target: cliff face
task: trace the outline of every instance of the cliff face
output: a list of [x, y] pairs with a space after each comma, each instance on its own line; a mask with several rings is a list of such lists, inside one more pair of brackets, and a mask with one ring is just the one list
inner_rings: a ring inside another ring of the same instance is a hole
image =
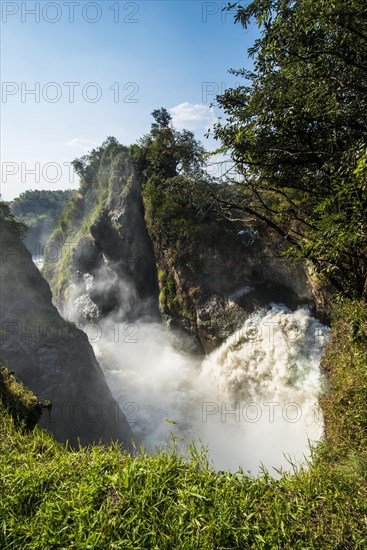
[[291, 308], [306, 305], [322, 314], [325, 308], [323, 291], [309, 274], [305, 264], [295, 265], [283, 256], [284, 246], [271, 232], [256, 224], [246, 226], [243, 222], [227, 219], [213, 200], [213, 191], [218, 183], [209, 182], [199, 171], [192, 177], [188, 175], [165, 176], [159, 166], [159, 156], [156, 149], [143, 163], [136, 161], [136, 149], [122, 146], [110, 137], [103, 145], [81, 160], [81, 186], [77, 198], [73, 198], [49, 243], [52, 249], [59, 248], [56, 261], [46, 260], [44, 273], [51, 286], [56, 301], [67, 317], [81, 324], [108, 316], [117, 321], [125, 320], [129, 322], [163, 318], [172, 329], [186, 333], [202, 352], [211, 351], [240, 326], [252, 311], [271, 302], [280, 302]]
[[[157, 304], [158, 286], [153, 247], [144, 222], [144, 211], [139, 181], [133, 173], [123, 187], [121, 192], [114, 196], [106, 207], [90, 226], [90, 232], [93, 239], [93, 244], [101, 253], [100, 260], [97, 270], [109, 270], [108, 280], [112, 280], [116, 283], [109, 289], [113, 294], [111, 305], [114, 311], [123, 310], [125, 318], [135, 319], [147, 316], [158, 316]], [[106, 289], [101, 293], [95, 292], [93, 299], [98, 305], [103, 303]], [[125, 297], [121, 291], [121, 287], [126, 287]]]
[[[120, 320], [132, 321], [143, 318], [159, 318], [159, 313], [157, 305], [158, 287], [153, 247], [144, 222], [144, 214], [139, 181], [132, 175], [95, 216], [90, 218], [86, 231], [72, 240], [74, 244], [67, 269], [69, 274], [68, 278], [70, 286], [64, 289], [69, 296], [67, 308], [65, 312], [68, 317], [82, 324], [87, 321], [108, 315]], [[70, 312], [71, 301], [74, 304]]]
[[149, 214], [144, 213], [142, 193], [138, 179], [132, 168], [129, 177], [113, 188], [108, 201], [95, 217], [89, 218], [86, 231], [72, 238], [70, 232], [68, 240], [74, 243], [67, 268], [71, 284], [64, 289], [73, 305], [73, 311], [65, 313], [80, 323], [106, 316], [132, 321], [156, 318], [160, 315], [172, 329], [189, 335], [201, 351], [208, 352], [215, 348], [240, 326], [252, 311], [271, 302], [282, 302], [292, 309], [304, 304], [315, 310], [315, 301], [304, 264], [296, 265], [283, 257], [281, 244], [268, 232], [256, 233], [243, 225], [234, 227], [228, 222], [210, 220], [202, 225], [194, 219], [194, 226], [199, 225], [201, 231], [188, 233], [189, 251], [181, 249], [169, 232], [161, 229], [154, 209], [144, 194], [145, 207]]
[[203, 351], [210, 352], [224, 341], [229, 335], [242, 326], [246, 318], [258, 307], [264, 307], [273, 302], [283, 303], [293, 310], [302, 304], [315, 310], [315, 302], [304, 265], [294, 265], [282, 255], [281, 245], [269, 233], [254, 237], [243, 231], [243, 238], [234, 240], [230, 245], [224, 234], [214, 242], [209, 239], [200, 241], [193, 253], [190, 263], [174, 256], [173, 250], [163, 246], [158, 236], [153, 235], [159, 272], [160, 292], [160, 309], [163, 316], [171, 327], [184, 330], [193, 336]]
[[305, 264], [294, 265], [290, 260], [284, 257], [285, 246], [274, 234], [258, 223], [247, 223], [224, 216], [213, 197], [216, 185], [204, 180], [175, 177], [165, 181], [151, 178], [144, 187], [143, 194], [147, 227], [154, 244], [160, 289], [159, 304], [162, 315], [172, 328], [182, 329], [192, 335], [203, 351], [210, 352], [242, 325], [247, 317], [257, 308], [266, 306], [272, 302], [282, 303], [293, 309], [303, 305], [315, 310], [317, 306]]
[[136, 175], [125, 148], [112, 141], [106, 149], [105, 154], [112, 148], [114, 154], [105, 161], [98, 161], [92, 176], [85, 180], [77, 197], [70, 202], [65, 218], [51, 236], [46, 248], [44, 275], [50, 283], [56, 303], [68, 318], [82, 324], [108, 315], [116, 319], [129, 321], [144, 318], [159, 318], [158, 301], [158, 285], [153, 247], [144, 220], [144, 210], [139, 179]]
[[130, 448], [131, 433], [128, 423], [117, 402], [113, 399], [102, 372], [86, 335], [74, 325], [63, 320], [51, 302], [52, 298], [49, 286], [33, 263], [31, 256], [18, 237], [3, 227], [1, 243], [1, 296], [0, 309], [2, 322], [1, 327], [1, 361], [7, 363], [15, 372], [18, 378], [41, 399], [52, 401], [52, 408], [50, 414], [45, 413], [40, 421], [40, 425], [52, 432], [59, 441], [69, 440], [70, 444], [77, 445], [79, 440], [83, 445], [101, 440], [106, 443], [117, 439]]

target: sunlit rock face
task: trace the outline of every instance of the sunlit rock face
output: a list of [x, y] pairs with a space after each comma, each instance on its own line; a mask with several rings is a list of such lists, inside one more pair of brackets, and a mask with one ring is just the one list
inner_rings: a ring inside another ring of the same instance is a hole
[[250, 238], [243, 230], [243, 239], [236, 239], [228, 248], [228, 242], [219, 240], [213, 242], [209, 239], [203, 242], [201, 248], [194, 252], [196, 269], [179, 260], [172, 260], [167, 250], [162, 250], [159, 238], [154, 239], [155, 251], [160, 272], [164, 272], [174, 287], [180, 302], [180, 307], [173, 312], [162, 299], [160, 302], [161, 313], [171, 327], [180, 328], [192, 335], [207, 354], [220, 345], [234, 332], [240, 328], [251, 313], [273, 302], [281, 303], [293, 310], [299, 307], [307, 307], [315, 314], [324, 319], [323, 311], [320, 309], [304, 264], [295, 265], [288, 259], [284, 257], [284, 246], [269, 232], [264, 231]]
[[158, 288], [154, 253], [152, 244], [145, 225], [143, 204], [141, 196], [141, 188], [138, 180], [133, 174], [122, 187], [121, 192], [111, 200], [108, 208], [102, 212], [90, 227], [90, 231], [94, 239], [95, 246], [102, 251], [104, 261], [117, 278], [133, 289], [134, 299], [129, 307], [124, 307], [125, 313], [129, 308], [135, 317], [142, 312], [142, 305], [146, 305], [146, 313], [151, 314], [157, 313], [156, 305], [152, 299], [157, 297]]
[[[69, 241], [61, 245], [58, 252], [61, 258], [66, 248], [70, 247], [71, 253], [67, 264], [68, 280], [61, 299], [56, 300], [57, 306], [67, 318], [76, 321], [81, 327], [87, 322], [113, 315], [118, 320], [122, 319], [132, 321], [145, 317], [156, 320], [160, 318], [158, 307], [158, 286], [156, 265], [153, 246], [144, 221], [144, 212], [140, 184], [130, 166], [131, 173], [122, 181], [114, 186], [114, 190], [108, 203], [91, 217], [87, 209], [88, 222], [85, 234], [71, 225], [68, 227]], [[50, 284], [54, 285], [54, 280], [49, 276]], [[54, 244], [51, 236], [50, 247]], [[93, 202], [89, 208], [93, 209]]]
[[58, 440], [64, 442], [68, 440], [71, 445], [85, 444], [100, 441], [107, 443], [112, 440], [118, 440], [130, 448], [131, 433], [126, 418], [113, 398], [107, 385], [105, 378], [86, 335], [73, 324], [65, 321], [52, 304], [52, 295], [48, 284], [32, 261], [31, 255], [14, 235], [5, 231], [2, 235], [1, 244], [1, 360], [7, 362], [22, 382], [28, 386], [40, 399], [52, 401], [51, 413], [43, 415], [40, 424], [53, 433]]
[[[103, 168], [107, 173], [90, 182], [80, 201], [78, 215], [69, 218], [60, 234], [52, 236], [49, 245], [57, 245], [59, 260], [53, 264], [46, 260], [44, 274], [50, 284], [59, 309], [67, 319], [76, 322], [81, 328], [89, 323], [109, 318], [116, 322], [164, 321], [173, 332], [177, 333], [185, 349], [207, 353], [212, 351], [243, 325], [250, 314], [272, 302], [281, 303], [293, 310], [305, 306], [325, 321], [323, 295], [308, 272], [308, 267], [303, 263], [295, 265], [284, 256], [285, 246], [272, 232], [262, 227], [232, 223], [214, 216], [209, 226], [200, 226], [200, 219], [189, 213], [182, 215], [191, 216], [186, 240], [191, 243], [190, 252], [183, 256], [178, 253], [176, 228], [180, 221], [172, 218], [170, 232], [162, 231], [156, 204], [149, 203], [141, 178], [126, 155], [121, 157], [119, 171], [113, 170], [113, 161]], [[109, 189], [104, 199], [100, 198], [101, 189]]]

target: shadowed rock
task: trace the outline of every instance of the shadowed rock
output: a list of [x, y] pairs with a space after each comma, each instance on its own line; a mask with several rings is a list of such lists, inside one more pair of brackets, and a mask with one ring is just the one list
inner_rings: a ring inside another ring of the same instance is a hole
[[131, 431], [125, 416], [111, 394], [102, 371], [99, 365], [86, 335], [73, 324], [65, 321], [53, 305], [50, 288], [33, 262], [30, 254], [17, 236], [4, 223], [2, 228], [1, 243], [1, 299], [0, 303], [1, 323], [1, 361], [10, 364], [19, 379], [42, 400], [48, 400], [52, 402], [51, 414], [44, 414], [39, 424], [53, 433], [57, 440], [64, 442], [68, 440], [71, 445], [86, 444], [101, 441], [105, 443], [115, 440], [123, 442], [126, 447], [131, 448]]

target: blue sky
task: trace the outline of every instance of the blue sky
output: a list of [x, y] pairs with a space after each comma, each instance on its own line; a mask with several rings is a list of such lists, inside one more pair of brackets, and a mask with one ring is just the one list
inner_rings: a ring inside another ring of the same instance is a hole
[[1, 30], [1, 127], [2, 199], [10, 200], [26, 189], [58, 189], [75, 187], [79, 184], [72, 174], [69, 163], [112, 135], [126, 145], [134, 142], [150, 129], [152, 110], [163, 106], [171, 110], [176, 128], [191, 128], [209, 150], [215, 145], [203, 137], [219, 113], [216, 109], [210, 110], [209, 105], [215, 98], [215, 93], [226, 87], [235, 85], [238, 79], [228, 73], [228, 69], [250, 66], [246, 51], [256, 38], [256, 28], [245, 30], [233, 21], [233, 14], [223, 13], [222, 8], [227, 2], [164, 0], [127, 1], [106, 0], [97, 1], [2, 1]]

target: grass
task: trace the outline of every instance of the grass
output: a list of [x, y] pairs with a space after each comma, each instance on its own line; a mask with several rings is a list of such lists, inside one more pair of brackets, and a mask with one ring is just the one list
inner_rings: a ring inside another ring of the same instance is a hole
[[318, 451], [311, 466], [275, 480], [265, 472], [259, 478], [250, 478], [241, 473], [215, 472], [209, 466], [204, 452], [191, 448], [191, 458], [185, 459], [174, 449], [154, 455], [143, 453], [134, 457], [124, 452], [116, 445], [108, 448], [97, 446], [71, 451], [54, 441], [52, 437], [37, 428], [33, 433], [20, 432], [4, 409], [1, 413], [1, 448], [2, 462], [0, 515], [2, 522], [0, 546], [5, 549], [114, 549], [206, 549], [251, 548], [258, 549], [365, 548], [367, 544], [367, 488], [366, 484], [367, 453], [356, 454], [353, 461], [330, 461], [322, 459], [322, 450]]
[[2, 404], [10, 413], [14, 419], [15, 424], [23, 426], [27, 430], [33, 429], [41, 417], [43, 404], [39, 401], [35, 395], [22, 384], [17, 381], [13, 371], [9, 370], [6, 366], [0, 366], [0, 397]]
[[320, 400], [325, 419], [325, 435], [332, 448], [341, 453], [349, 452], [351, 448], [366, 449], [367, 444], [367, 304], [346, 300], [334, 307], [332, 323], [333, 329], [332, 338], [324, 356], [322, 366], [327, 376], [328, 384], [328, 391]]
[[[155, 454], [147, 454], [143, 451], [134, 456], [123, 451], [118, 445], [85, 447], [75, 451], [56, 442], [53, 437], [37, 427], [31, 432], [18, 424], [21, 415], [27, 423], [26, 412], [17, 406], [18, 390], [12, 377], [1, 378], [0, 428], [0, 548], [5, 550], [100, 549], [160, 549], [205, 549], [209, 550], [230, 549], [282, 550], [329, 549], [347, 550], [367, 548], [367, 310], [365, 304], [343, 301], [334, 312], [332, 337], [323, 360], [323, 367], [328, 379], [328, 391], [320, 399], [325, 425], [325, 439], [314, 451], [311, 464], [275, 479], [265, 471], [254, 479], [242, 473], [217, 472], [212, 469], [204, 451], [192, 446], [189, 458], [183, 456], [174, 448]], [[36, 405], [37, 400], [25, 390], [25, 407]]]

